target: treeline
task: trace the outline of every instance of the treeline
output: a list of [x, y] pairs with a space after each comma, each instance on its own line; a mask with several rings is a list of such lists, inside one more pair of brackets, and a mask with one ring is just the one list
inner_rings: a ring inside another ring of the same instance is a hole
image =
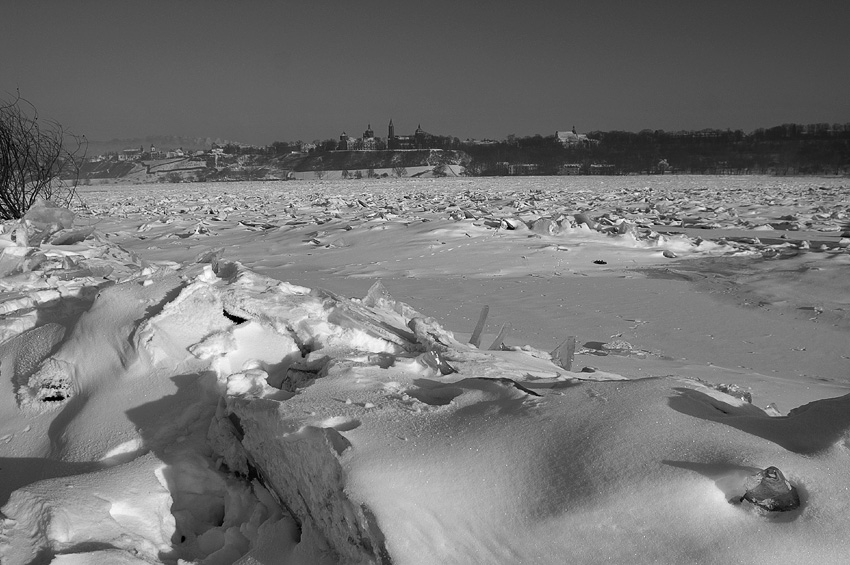
[[[747, 134], [740, 130], [714, 130], [667, 132], [661, 130], [590, 132], [582, 141], [565, 147], [553, 136], [510, 137], [504, 141], [486, 144], [464, 144], [463, 149], [473, 158], [469, 170], [472, 175], [501, 175], [519, 171], [529, 174], [650, 174], [675, 173], [702, 174], [850, 174], [850, 123], [844, 124], [787, 124], [767, 129], [759, 129]], [[533, 167], [510, 167], [526, 163]]]
[[[740, 130], [713, 130], [666, 132], [661, 130], [589, 132], [586, 140], [566, 147], [553, 136], [510, 137], [503, 141], [484, 144], [464, 144], [462, 149], [473, 158], [468, 170], [472, 175], [504, 175], [520, 171], [527, 174], [655, 174], [672, 173], [695, 174], [850, 174], [850, 123], [844, 124], [787, 124], [767, 129], [759, 129], [747, 134]], [[519, 167], [515, 165], [534, 165], [530, 167]]]
[[[787, 124], [746, 133], [741, 130], [719, 129], [668, 132], [663, 130], [621, 131], [593, 131], [584, 136], [575, 136], [572, 144], [564, 146], [555, 135], [510, 136], [500, 141], [462, 141], [456, 137], [430, 135], [420, 140], [423, 149], [461, 150], [472, 157], [465, 170], [471, 176], [497, 176], [515, 174], [551, 175], [564, 174], [725, 174], [840, 175], [850, 174], [850, 124], [819, 124]], [[231, 144], [222, 147], [226, 156], [254, 155], [262, 161], [270, 161], [294, 152], [317, 155], [337, 151], [339, 140], [327, 139], [310, 143], [277, 141], [266, 147], [248, 147]]]

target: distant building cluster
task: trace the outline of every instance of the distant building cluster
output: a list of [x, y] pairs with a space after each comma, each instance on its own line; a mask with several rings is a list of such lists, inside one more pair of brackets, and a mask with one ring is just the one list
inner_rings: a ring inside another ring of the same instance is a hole
[[360, 138], [349, 137], [344, 131], [340, 136], [337, 148], [339, 150], [406, 150], [423, 149], [429, 146], [429, 142], [434, 136], [422, 129], [420, 124], [412, 135], [396, 135], [392, 118], [388, 125], [388, 134], [385, 140], [375, 135], [370, 123]]
[[571, 131], [556, 131], [555, 134], [557, 140], [565, 147], [571, 147], [583, 145], [584, 146], [588, 146], [599, 142], [596, 140], [591, 139], [585, 134], [578, 134], [574, 125]]
[[126, 148], [119, 152], [110, 152], [89, 158], [88, 161], [94, 163], [115, 160], [122, 162], [127, 162], [147, 160], [175, 159], [180, 158], [205, 155], [203, 151], [185, 151], [181, 148], [163, 150], [159, 150], [152, 144], [147, 152], [142, 145], [137, 148]]
[[[417, 150], [437, 148], [445, 148], [446, 144], [462, 144], [457, 138], [444, 137], [427, 132], [419, 124], [412, 134], [397, 134], [394, 122], [391, 118], [388, 123], [386, 137], [376, 136], [370, 122], [359, 137], [349, 136], [345, 131], [340, 135], [338, 141], [330, 140], [310, 143], [298, 142], [295, 150], [289, 153], [307, 154], [319, 149], [326, 150], [359, 151], [399, 150]], [[251, 153], [247, 150], [271, 151], [271, 147], [259, 148], [230, 142], [223, 148], [213, 141], [209, 150], [184, 151], [182, 147], [163, 150], [158, 148], [152, 143], [148, 149], [141, 145], [88, 158], [88, 162], [97, 163], [109, 161], [130, 162], [147, 162], [161, 160], [189, 158], [193, 160], [213, 159], [217, 168], [219, 160], [227, 154]], [[555, 132], [556, 141], [567, 148], [596, 145], [599, 140], [588, 138], [587, 134], [578, 134], [574, 126], [572, 130]], [[539, 174], [539, 165], [532, 163], [512, 163], [502, 162], [495, 165], [501, 174], [514, 175], [528, 175]], [[465, 144], [482, 146], [495, 145], [505, 142], [488, 139], [467, 139]], [[564, 165], [563, 174], [572, 174], [577, 165]], [[513, 136], [508, 136], [508, 144], [512, 143]]]

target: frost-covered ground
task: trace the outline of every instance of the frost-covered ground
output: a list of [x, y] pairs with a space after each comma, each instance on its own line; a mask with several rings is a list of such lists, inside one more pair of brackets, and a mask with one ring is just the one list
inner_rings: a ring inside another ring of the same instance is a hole
[[[0, 258], [0, 561], [4, 563], [730, 563], [843, 563], [850, 551], [844, 525], [850, 517], [846, 472], [850, 458], [850, 287], [850, 190], [846, 179], [739, 177], [567, 178], [406, 180], [85, 187], [73, 226], [61, 212], [36, 211], [28, 228], [5, 225]], [[767, 512], [742, 499], [750, 476], [770, 466], [777, 466], [797, 489], [801, 505], [788, 512]], [[480, 333], [473, 330], [485, 305], [490, 312]]]

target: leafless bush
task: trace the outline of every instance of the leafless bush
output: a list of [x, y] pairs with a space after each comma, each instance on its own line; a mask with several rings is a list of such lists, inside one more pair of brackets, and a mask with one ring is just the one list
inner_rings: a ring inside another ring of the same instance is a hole
[[55, 121], [39, 120], [38, 113], [33, 105], [18, 94], [10, 101], [0, 101], [0, 219], [20, 219], [40, 196], [60, 206], [69, 206], [75, 195], [80, 168], [87, 144], [84, 137], [71, 134]]

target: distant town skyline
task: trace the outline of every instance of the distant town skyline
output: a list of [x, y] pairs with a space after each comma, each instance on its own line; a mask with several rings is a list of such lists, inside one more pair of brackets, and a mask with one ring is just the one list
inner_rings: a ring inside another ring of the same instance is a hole
[[344, 131], [358, 135], [369, 124], [382, 137], [391, 118], [399, 134], [412, 134], [418, 125], [431, 133], [478, 139], [553, 133], [557, 130], [690, 130], [710, 128], [751, 130], [786, 123], [850, 122], [850, 75], [846, 71], [846, 56], [850, 51], [850, 4], [835, 2], [798, 3], [787, 0], [738, 2], [709, 0], [700, 3], [607, 1], [567, 3], [562, 1], [413, 3], [366, 0], [361, 2], [155, 1], [143, 4], [97, 0], [75, 3], [53, 0], [19, 2], [0, 19], [0, 96], [7, 100], [19, 90], [43, 115], [92, 140], [130, 139], [156, 135], [221, 138], [257, 145], [286, 141], [336, 138]]

